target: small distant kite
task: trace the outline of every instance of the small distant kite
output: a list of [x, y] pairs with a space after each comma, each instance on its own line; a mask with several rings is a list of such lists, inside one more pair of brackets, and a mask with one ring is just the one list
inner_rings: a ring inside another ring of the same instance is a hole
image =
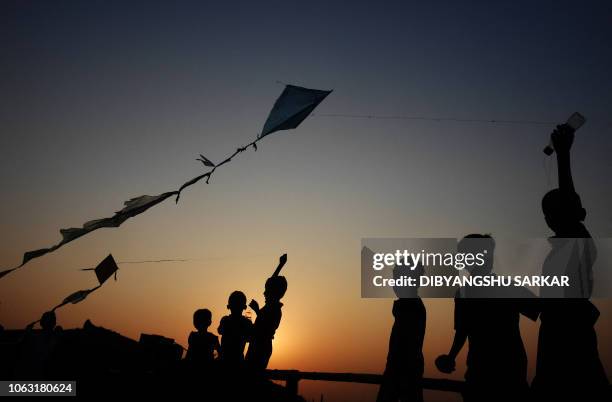
[[[217, 165], [200, 153], [198, 160], [205, 166], [213, 169], [184, 183], [178, 190], [167, 192], [154, 196], [144, 195], [130, 199], [124, 203], [124, 208], [117, 212], [111, 217], [88, 221], [80, 228], [61, 229], [62, 240], [56, 245], [46, 248], [25, 252], [21, 265], [14, 268], [0, 271], [0, 278], [20, 268], [29, 261], [54, 251], [64, 245], [97, 229], [109, 227], [118, 227], [128, 219], [142, 213], [170, 197], [175, 196], [178, 203], [182, 191], [186, 188], [205, 178], [207, 183], [216, 169], [232, 160], [233, 157], [251, 147], [257, 151], [257, 142], [266, 136], [277, 131], [296, 128], [332, 91], [310, 89], [287, 84], [284, 90], [276, 101], [267, 119], [261, 132], [254, 141], [238, 149], [230, 156]], [[79, 297], [74, 293], [74, 300], [80, 301]]]
[[110, 253], [108, 256], [93, 269], [99, 282], [99, 285], [93, 288], [79, 291], [73, 293], [64, 299], [60, 304], [53, 308], [54, 310], [63, 306], [69, 303], [74, 304], [78, 303], [84, 300], [89, 294], [98, 289], [112, 276], [114, 275], [116, 281], [116, 274], [118, 270], [118, 267], [116, 262]]
[[[50, 311], [54, 311], [68, 304], [77, 304], [84, 300], [93, 292], [100, 288], [111, 276], [115, 275], [115, 281], [116, 279], [116, 272], [118, 271], [118, 267], [112, 255], [110, 254], [94, 268], [89, 268], [84, 270], [94, 270], [99, 284], [91, 289], [80, 290], [73, 293], [66, 297], [62, 302], [51, 309]], [[41, 320], [37, 320], [29, 324], [28, 327], [31, 327]]]

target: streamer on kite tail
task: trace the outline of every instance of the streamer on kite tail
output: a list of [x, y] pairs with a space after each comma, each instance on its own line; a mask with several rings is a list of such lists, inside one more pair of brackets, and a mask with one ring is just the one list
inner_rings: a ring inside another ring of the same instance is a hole
[[124, 221], [145, 211], [177, 193], [176, 191], [172, 191], [155, 196], [144, 195], [139, 197], [132, 198], [124, 203], [125, 207], [121, 210], [116, 212], [112, 217], [88, 221], [80, 228], [61, 229], [62, 240], [57, 244], [51, 247], [27, 252], [24, 254], [22, 263], [18, 267], [0, 272], [0, 278], [17, 269], [22, 267], [28, 262], [33, 259], [54, 251], [66, 244], [95, 230], [106, 227], [119, 227]]
[[[116, 274], [118, 270], [117, 264], [111, 254], [110, 254], [93, 269], [89, 268], [85, 270], [94, 270], [99, 283], [98, 285], [90, 289], [80, 290], [75, 292], [64, 298], [62, 302], [51, 309], [52, 312], [68, 304], [77, 304], [84, 300], [92, 293], [101, 287], [110, 277], [114, 275], [116, 281]], [[41, 320], [39, 319], [29, 324], [27, 327], [32, 327]]]
[[237, 155], [250, 147], [257, 150], [257, 142], [273, 132], [295, 128], [333, 91], [310, 89], [287, 84], [270, 112], [262, 130], [255, 140], [245, 146], [238, 148], [235, 152], [218, 164], [215, 164], [201, 154], [197, 160], [202, 162], [207, 167], [213, 167], [210, 171], [193, 178], [181, 185], [178, 190], [163, 193], [156, 196], [145, 195], [133, 198], [124, 203], [125, 207], [111, 217], [88, 221], [80, 228], [61, 229], [62, 240], [57, 244], [51, 247], [26, 252], [20, 265], [14, 268], [0, 271], [0, 278], [22, 267], [29, 261], [54, 251], [66, 244], [95, 230], [106, 227], [118, 227], [126, 220], [142, 213], [172, 196], [176, 196], [177, 204], [183, 190], [205, 178], [207, 183], [214, 172], [220, 167], [229, 162]]

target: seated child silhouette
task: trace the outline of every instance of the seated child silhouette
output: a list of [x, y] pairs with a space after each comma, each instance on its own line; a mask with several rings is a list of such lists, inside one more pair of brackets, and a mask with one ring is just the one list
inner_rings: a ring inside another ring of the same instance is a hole
[[220, 352], [220, 347], [217, 336], [207, 331], [211, 323], [212, 317], [210, 310], [206, 309], [199, 309], [194, 312], [193, 319], [193, 323], [197, 331], [191, 332], [188, 339], [188, 350], [185, 358], [190, 364], [193, 369], [204, 370], [209, 369], [212, 365], [214, 361], [214, 351]]
[[422, 380], [424, 368], [424, 359], [422, 351], [426, 324], [426, 309], [421, 299], [418, 295], [418, 290], [420, 278], [424, 273], [424, 268], [420, 265], [413, 270], [408, 267], [396, 266], [393, 271], [394, 278], [405, 276], [416, 278], [416, 286], [411, 287], [405, 286], [393, 287], [398, 298], [394, 301], [392, 312], [395, 319], [391, 332], [386, 366], [376, 402], [406, 401], [423, 402], [422, 389]]
[[250, 319], [242, 315], [243, 312], [246, 308], [246, 297], [244, 293], [240, 291], [233, 291], [229, 297], [227, 307], [231, 313], [221, 319], [218, 332], [221, 336], [221, 346], [220, 359], [226, 368], [235, 369], [241, 367], [244, 362], [244, 349], [246, 344], [250, 339], [253, 328], [253, 324]]
[[247, 364], [250, 369], [256, 371], [265, 371], [272, 353], [272, 342], [276, 330], [280, 323], [282, 315], [281, 309], [283, 305], [280, 301], [287, 289], [287, 282], [286, 278], [277, 274], [285, 263], [287, 258], [285, 253], [280, 259], [279, 266], [274, 275], [267, 279], [264, 292], [265, 304], [260, 310], [258, 303], [252, 299], [249, 305], [257, 315], [253, 328], [253, 331], [246, 357]]

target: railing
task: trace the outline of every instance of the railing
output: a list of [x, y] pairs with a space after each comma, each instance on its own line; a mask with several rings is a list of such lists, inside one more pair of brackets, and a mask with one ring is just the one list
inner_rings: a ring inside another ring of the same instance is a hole
[[[382, 374], [344, 373], [318, 372], [307, 372], [295, 370], [267, 370], [267, 378], [274, 380], [285, 381], [287, 390], [293, 394], [297, 394], [298, 390], [298, 384], [300, 380], [311, 380], [341, 382], [347, 382], [369, 384], [380, 384], [383, 378]], [[422, 384], [424, 389], [452, 392], [462, 392], [464, 385], [463, 381], [445, 379], [423, 378]]]

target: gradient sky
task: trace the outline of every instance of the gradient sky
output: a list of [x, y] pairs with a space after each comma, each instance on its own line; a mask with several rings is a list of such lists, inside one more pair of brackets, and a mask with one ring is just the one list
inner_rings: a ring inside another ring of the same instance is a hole
[[[575, 110], [585, 114], [588, 122], [576, 135], [573, 158], [575, 181], [588, 212], [587, 225], [595, 237], [610, 237], [612, 224], [610, 176], [612, 148], [612, 2], [513, 1], [495, 5], [490, 2], [367, 2], [208, 2], [4, 1], [0, 3], [0, 184], [2, 191], [0, 268], [17, 266], [24, 251], [50, 246], [61, 239], [57, 230], [113, 214], [130, 197], [173, 190], [203, 170], [195, 159], [200, 152], [216, 162], [256, 136], [282, 87], [277, 81], [334, 91], [316, 112], [496, 119], [563, 121]], [[216, 172], [210, 184], [198, 184], [187, 190], [178, 206], [169, 200], [118, 228], [99, 230], [25, 266], [0, 281], [0, 322], [6, 327], [23, 327], [73, 291], [95, 285], [94, 274], [76, 269], [95, 265], [111, 251], [118, 261], [184, 258], [191, 261], [180, 263], [121, 265], [117, 282], [111, 281], [83, 303], [57, 311], [63, 327], [81, 326], [85, 318], [135, 338], [142, 332], [163, 334], [185, 345], [195, 308], [210, 307], [215, 331], [230, 292], [237, 288], [262, 301], [263, 283], [284, 251], [290, 256], [284, 272], [290, 282], [271, 365], [276, 368], [329, 371], [380, 372], [384, 365], [391, 318], [391, 300], [365, 300], [359, 294], [359, 249], [361, 237], [459, 236], [476, 231], [502, 236], [549, 237], [539, 206], [542, 195], [556, 184], [554, 165], [541, 152], [553, 127], [417, 121], [365, 120], [312, 116], [295, 131], [275, 134], [262, 141], [258, 152], [249, 151]], [[449, 348], [452, 334], [452, 300], [427, 300], [426, 376], [437, 376], [432, 359]], [[612, 303], [600, 299], [599, 348], [609, 375], [612, 371]], [[535, 352], [537, 324], [522, 323], [527, 351]], [[302, 387], [308, 395], [338, 392], [307, 383]]]

